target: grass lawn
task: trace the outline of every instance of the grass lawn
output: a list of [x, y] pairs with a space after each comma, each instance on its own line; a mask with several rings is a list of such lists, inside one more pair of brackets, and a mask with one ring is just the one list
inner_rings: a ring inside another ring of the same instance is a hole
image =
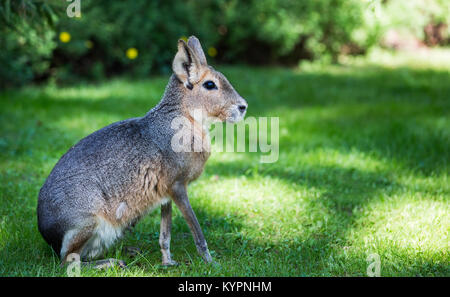
[[[231, 67], [219, 67], [249, 104], [249, 116], [275, 116], [280, 118], [279, 161], [262, 165], [259, 153], [216, 153], [209, 159], [204, 174], [189, 187], [190, 199], [204, 232], [213, 257], [221, 266], [216, 267], [203, 264], [197, 253], [187, 225], [175, 206], [171, 249], [174, 259], [181, 263], [179, 267], [164, 268], [160, 266], [161, 256], [158, 243], [159, 208], [137, 224], [135, 230], [111, 248], [108, 255], [126, 260], [130, 268], [101, 271], [82, 269], [82, 275], [117, 276], [366, 276], [369, 254], [379, 254], [381, 262], [381, 276], [450, 276], [449, 233], [450, 225], [450, 185], [449, 178], [450, 142], [450, 50], [434, 50], [427, 52], [394, 54], [377, 50], [366, 58], [348, 60], [337, 66], [302, 64], [300, 69]], [[0, 276], [64, 276], [66, 270], [59, 267], [58, 260], [37, 230], [36, 208], [38, 192], [57, 160], [82, 137], [112, 122], [143, 115], [159, 101], [168, 79], [164, 76], [140, 81], [117, 79], [95, 85], [79, 85], [70, 87], [38, 86], [0, 93]], [[123, 245], [139, 246], [144, 253], [133, 259], [121, 254]]]

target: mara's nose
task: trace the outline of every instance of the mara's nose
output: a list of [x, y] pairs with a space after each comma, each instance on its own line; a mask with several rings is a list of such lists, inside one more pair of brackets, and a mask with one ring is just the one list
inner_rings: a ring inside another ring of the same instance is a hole
[[246, 110], [247, 106], [245, 105], [239, 105], [238, 108], [241, 113], [244, 113]]

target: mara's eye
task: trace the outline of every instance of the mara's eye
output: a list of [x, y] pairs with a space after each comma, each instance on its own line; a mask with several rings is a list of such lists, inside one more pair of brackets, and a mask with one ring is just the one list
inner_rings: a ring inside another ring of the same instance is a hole
[[216, 84], [212, 81], [205, 81], [207, 82], [203, 83], [203, 85], [206, 89], [210, 90], [214, 89], [218, 89], [217, 88]]

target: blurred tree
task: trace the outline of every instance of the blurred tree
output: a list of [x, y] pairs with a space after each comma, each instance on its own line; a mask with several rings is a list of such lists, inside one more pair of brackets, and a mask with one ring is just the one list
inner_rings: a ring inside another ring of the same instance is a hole
[[[198, 8], [193, 1], [157, 0], [153, 1], [141, 0], [136, 0], [131, 3], [105, 0], [85, 0], [82, 4], [82, 18], [61, 18], [57, 28], [58, 32], [67, 31], [72, 37], [69, 43], [59, 43], [54, 56], [54, 62], [59, 70], [59, 77], [67, 77], [74, 74], [91, 79], [121, 73], [126, 70], [129, 75], [143, 76], [153, 73], [167, 73], [171, 72], [170, 63], [176, 50], [176, 42], [180, 37], [195, 34], [208, 46], [215, 40], [208, 37], [213, 34], [209, 31], [214, 29], [197, 17], [196, 9]], [[130, 49], [135, 49], [138, 55], [132, 58], [126, 53]]]
[[399, 0], [388, 0], [383, 7], [383, 25], [386, 30], [396, 31], [399, 38], [414, 38], [429, 45], [445, 45], [449, 43], [450, 33], [447, 27], [450, 21], [450, 1], [446, 0], [411, 0], [407, 1]]
[[56, 1], [52, 1], [20, 0], [13, 1], [9, 0], [2, 0], [0, 3], [0, 43], [1, 47], [0, 56], [0, 87], [20, 85], [30, 81], [44, 74], [48, 69], [50, 62], [51, 54], [56, 45], [53, 39], [54, 34], [51, 26], [57, 21], [57, 15], [54, 8], [57, 7]]
[[275, 0], [255, 0], [242, 2], [236, 0], [222, 1], [218, 0], [223, 11], [220, 25], [228, 29], [226, 34], [221, 39], [221, 43], [228, 48], [222, 57], [225, 61], [244, 60], [248, 59], [257, 63], [264, 63], [277, 61], [281, 57], [297, 53], [295, 48], [304, 47], [302, 53], [312, 58], [336, 60], [344, 45], [352, 45], [361, 52], [376, 43], [380, 32], [376, 24], [375, 13], [370, 8], [371, 3], [367, 3], [359, 0], [331, 0], [309, 1]]

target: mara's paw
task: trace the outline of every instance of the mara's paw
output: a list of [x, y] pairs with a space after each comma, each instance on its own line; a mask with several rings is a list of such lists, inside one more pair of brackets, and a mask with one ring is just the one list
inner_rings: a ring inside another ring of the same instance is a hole
[[163, 267], [165, 267], [178, 266], [179, 264], [179, 263], [173, 260], [166, 260], [168, 261], [163, 261], [162, 264]]
[[109, 259], [97, 260], [98, 261], [85, 262], [81, 263], [85, 266], [90, 267], [96, 269], [106, 269], [114, 267], [118, 267], [123, 269], [127, 268], [127, 267], [126, 263], [122, 260], [111, 258], [107, 258]]

